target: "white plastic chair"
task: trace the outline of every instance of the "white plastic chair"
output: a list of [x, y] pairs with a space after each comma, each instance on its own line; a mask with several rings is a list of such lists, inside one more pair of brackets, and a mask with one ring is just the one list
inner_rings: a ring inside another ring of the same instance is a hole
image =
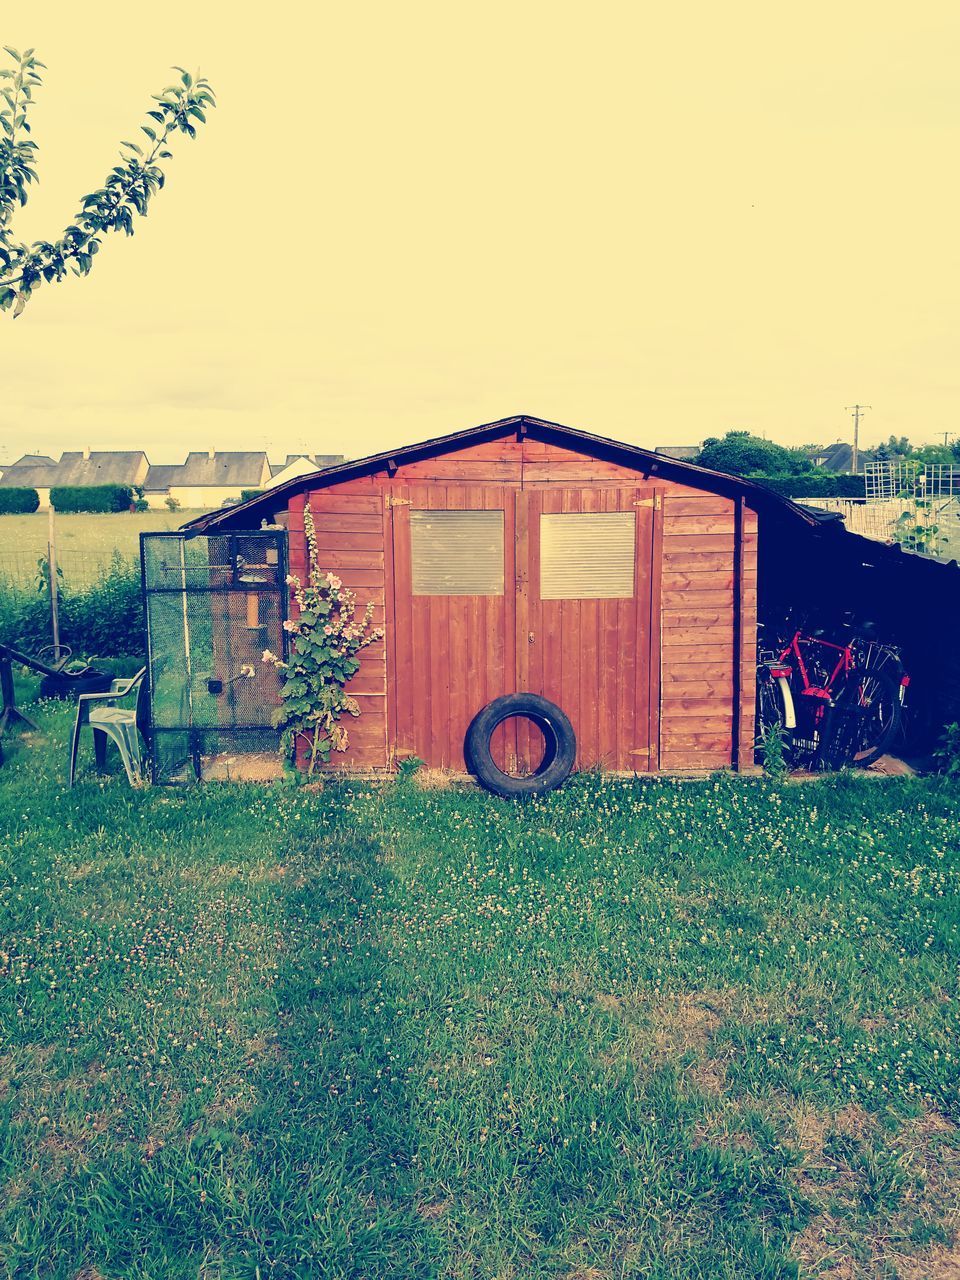
[[[107, 741], [112, 740], [118, 748], [129, 781], [132, 785], [142, 780], [143, 770], [140, 730], [145, 725], [146, 703], [144, 678], [147, 670], [144, 666], [130, 679], [114, 680], [108, 692], [79, 694], [76, 720], [71, 745], [68, 776], [68, 786], [73, 787], [82, 728], [87, 724], [93, 731], [95, 761], [99, 773], [104, 771]], [[138, 695], [133, 706], [123, 707], [117, 704], [134, 694]]]

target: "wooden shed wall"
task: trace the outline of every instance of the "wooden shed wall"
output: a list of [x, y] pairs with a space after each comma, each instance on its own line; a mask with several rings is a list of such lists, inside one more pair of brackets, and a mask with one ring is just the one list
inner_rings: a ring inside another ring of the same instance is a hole
[[[393, 476], [384, 473], [356, 478], [292, 497], [289, 503], [290, 571], [304, 578], [307, 564], [303, 524], [304, 505], [309, 499], [324, 563], [357, 595], [358, 609], [373, 601], [375, 625], [385, 627], [386, 639], [363, 652], [360, 671], [348, 687], [362, 708], [361, 717], [346, 722], [351, 746], [331, 762], [335, 767], [364, 770], [389, 767], [397, 744], [398, 701], [417, 695], [389, 665], [394, 646], [392, 502], [411, 485], [444, 487], [451, 506], [462, 506], [465, 489], [479, 506], [485, 486], [517, 490], [600, 489], [642, 486], [654, 495], [654, 622], [659, 615], [662, 660], [650, 693], [659, 713], [658, 750], [648, 763], [651, 770], [678, 771], [753, 763], [757, 566], [757, 518], [747, 507], [737, 517], [736, 501], [530, 438], [500, 440], [473, 445], [448, 454], [403, 465]], [[740, 584], [740, 672], [734, 675], [735, 587]], [[735, 530], [739, 517], [743, 534], [737, 564]], [[734, 715], [734, 696], [739, 694], [740, 715]], [[507, 597], [513, 596], [513, 584], [506, 582]], [[595, 510], [607, 509], [599, 497]]]

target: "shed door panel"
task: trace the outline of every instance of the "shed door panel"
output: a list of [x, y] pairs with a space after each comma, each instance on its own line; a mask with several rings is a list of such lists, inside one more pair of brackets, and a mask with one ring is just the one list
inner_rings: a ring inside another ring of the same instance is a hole
[[[659, 670], [659, 624], [652, 625], [653, 606], [654, 506], [653, 488], [526, 489], [517, 498], [517, 688], [540, 693], [561, 707], [571, 719], [578, 741], [577, 767], [645, 771], [656, 768], [656, 711]], [[520, 771], [536, 768], [540, 735], [520, 726], [517, 746]]]
[[[464, 770], [463, 743], [470, 720], [489, 700], [515, 690], [515, 565], [514, 490], [494, 485], [430, 484], [392, 486], [388, 496], [393, 524], [394, 595], [393, 651], [394, 749], [399, 756], [414, 754], [432, 766]], [[515, 735], [499, 730], [494, 753], [501, 764], [516, 752]]]

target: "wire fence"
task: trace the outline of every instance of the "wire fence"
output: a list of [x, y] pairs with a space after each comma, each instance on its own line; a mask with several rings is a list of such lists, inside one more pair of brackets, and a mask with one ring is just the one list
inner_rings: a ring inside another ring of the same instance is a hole
[[[109, 575], [115, 563], [125, 568], [138, 563], [138, 558], [113, 549], [109, 551], [71, 548], [62, 548], [56, 552], [57, 576], [62, 589], [68, 591], [81, 591], [95, 585]], [[49, 563], [47, 553], [37, 554], [37, 549], [7, 547], [0, 548], [0, 583], [20, 591], [47, 590], [49, 581]]]

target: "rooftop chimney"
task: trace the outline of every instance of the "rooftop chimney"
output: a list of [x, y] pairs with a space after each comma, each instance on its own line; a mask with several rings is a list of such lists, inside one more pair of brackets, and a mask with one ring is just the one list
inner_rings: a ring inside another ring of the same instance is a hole
[[88, 444], [83, 450], [83, 460], [87, 462], [90, 458], [90, 448]]
[[208, 451], [208, 456], [209, 460], [213, 461], [215, 457], [215, 451], [212, 447]]

